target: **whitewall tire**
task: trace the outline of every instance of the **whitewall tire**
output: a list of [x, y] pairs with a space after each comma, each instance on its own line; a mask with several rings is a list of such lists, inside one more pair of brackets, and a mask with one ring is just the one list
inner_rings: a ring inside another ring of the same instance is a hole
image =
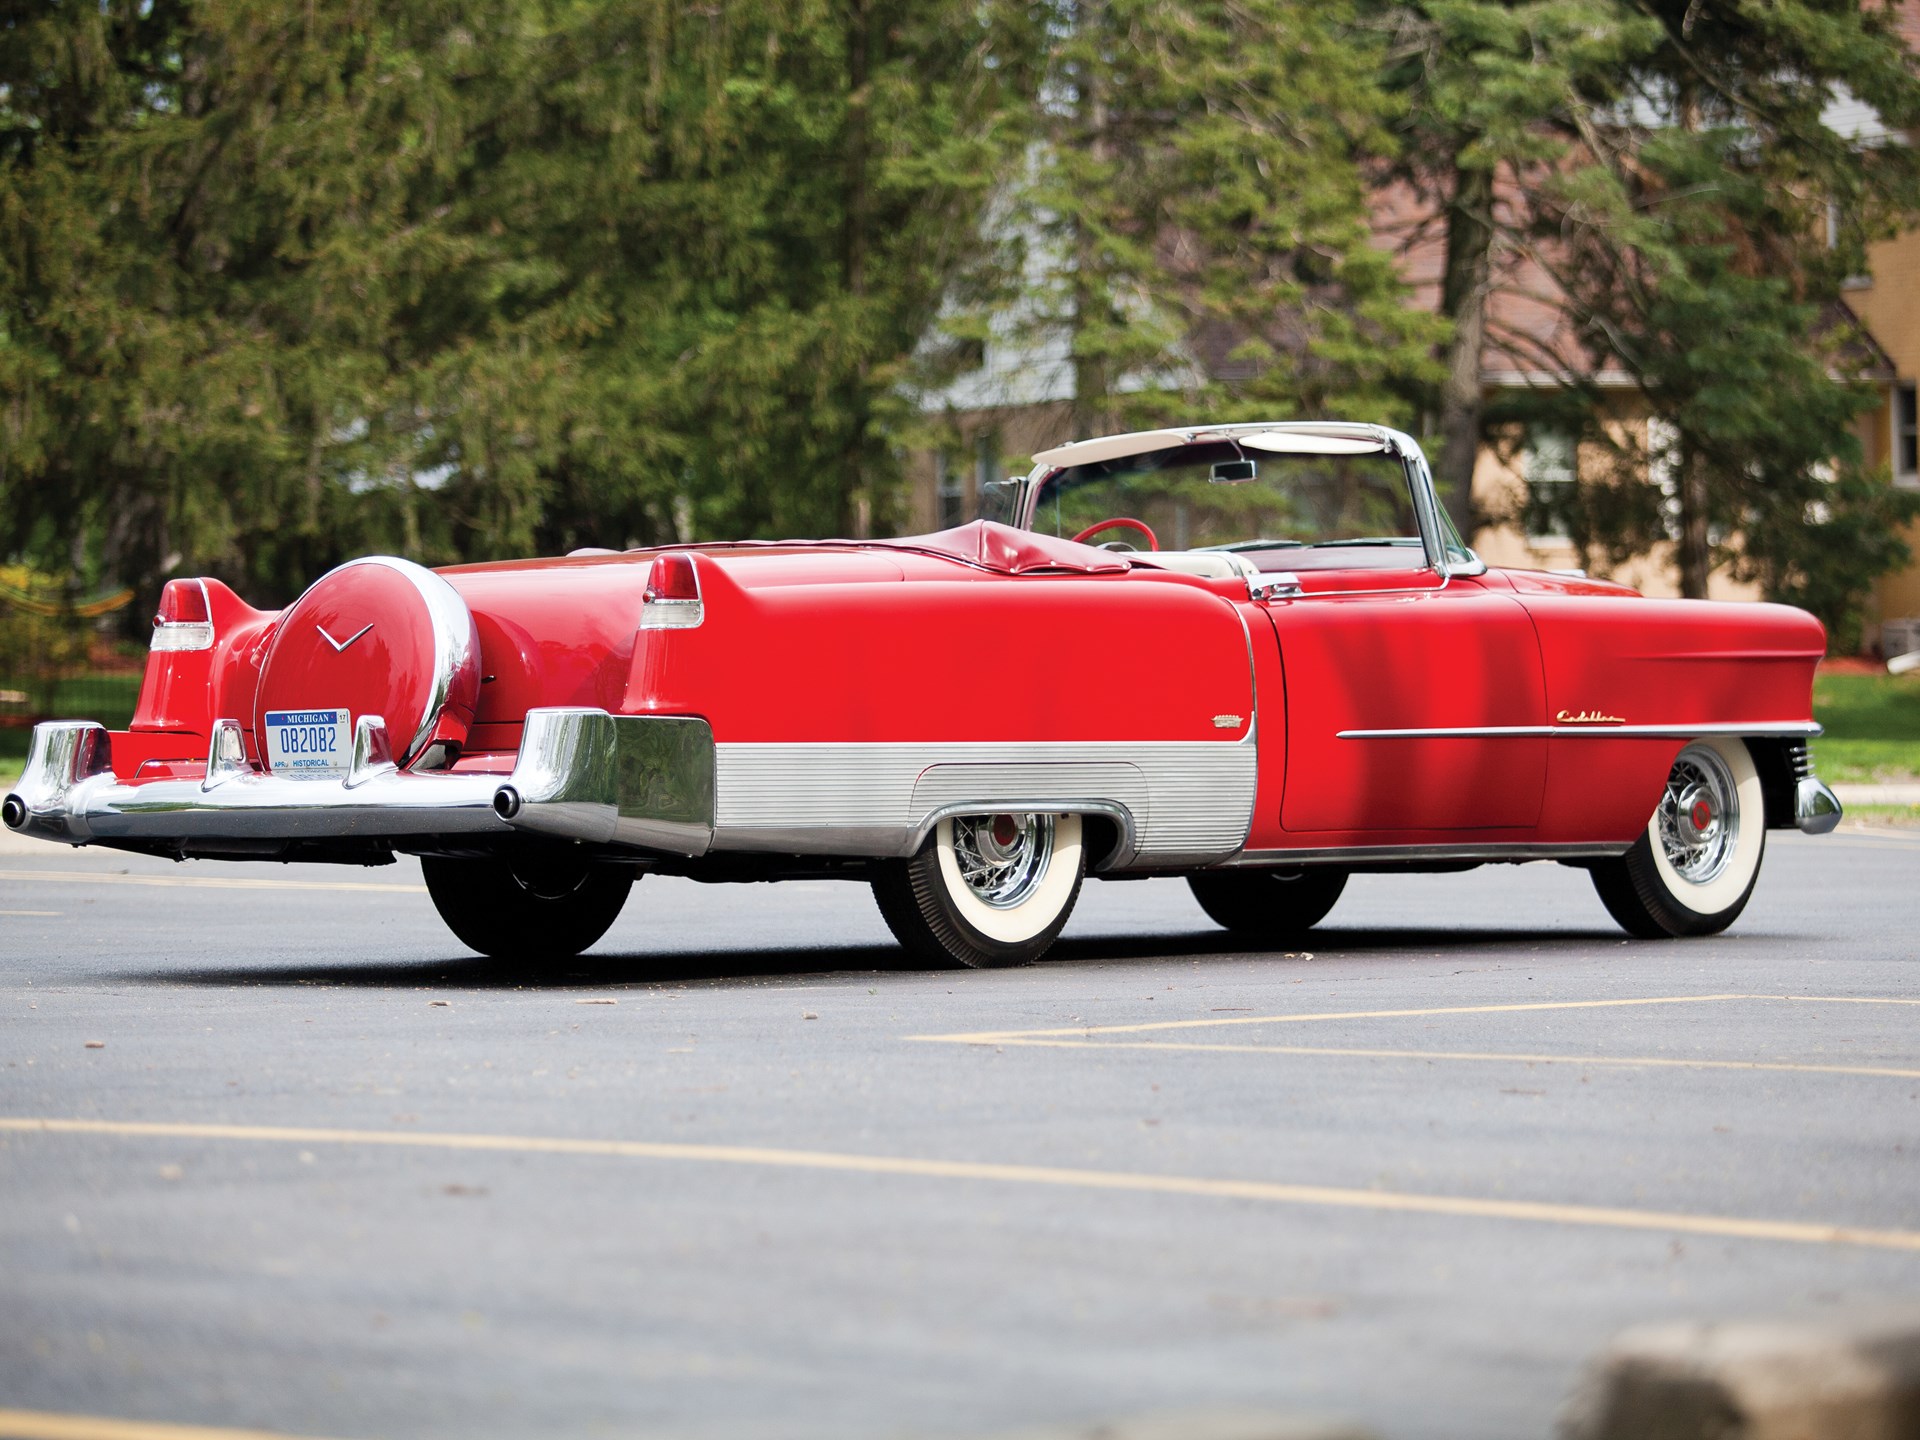
[[1725, 929], [1745, 908], [1757, 879], [1765, 847], [1765, 805], [1760, 777], [1744, 741], [1730, 737], [1706, 737], [1689, 743], [1676, 758], [1648, 827], [1627, 855], [1592, 866], [1594, 884], [1611, 915], [1629, 932], [1647, 939], [1712, 934]]
[[1030, 963], [1050, 948], [1069, 916], [1084, 874], [1083, 822], [1078, 815], [983, 813], [941, 819], [919, 853], [907, 861], [889, 862], [877, 869], [872, 884], [880, 911], [898, 940], [919, 958], [935, 964], [958, 962], [980, 968]]

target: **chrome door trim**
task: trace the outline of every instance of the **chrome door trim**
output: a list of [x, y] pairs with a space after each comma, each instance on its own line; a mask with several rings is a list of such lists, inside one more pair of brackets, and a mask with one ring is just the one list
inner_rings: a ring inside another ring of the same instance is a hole
[[1811, 738], [1824, 733], [1817, 722], [1744, 722], [1740, 723], [1623, 725], [1562, 725], [1490, 727], [1421, 727], [1390, 729], [1361, 729], [1336, 732], [1336, 739], [1361, 739], [1576, 737], [1690, 738], [1706, 735]]
[[1479, 738], [1507, 738], [1546, 737], [1556, 733], [1553, 726], [1481, 726], [1477, 727], [1433, 727], [1417, 728], [1349, 730], [1337, 732], [1336, 739], [1356, 739]]

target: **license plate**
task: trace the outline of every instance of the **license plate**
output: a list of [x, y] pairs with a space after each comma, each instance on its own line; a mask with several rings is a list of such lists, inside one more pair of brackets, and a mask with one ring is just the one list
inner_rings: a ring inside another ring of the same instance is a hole
[[273, 774], [295, 778], [339, 779], [347, 775], [350, 759], [350, 713], [347, 708], [270, 712], [265, 715], [267, 753]]

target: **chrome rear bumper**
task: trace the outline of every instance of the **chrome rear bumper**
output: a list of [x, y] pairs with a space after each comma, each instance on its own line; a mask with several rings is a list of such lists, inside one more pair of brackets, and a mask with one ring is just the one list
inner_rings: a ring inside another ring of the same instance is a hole
[[26, 770], [0, 810], [0, 818], [12, 831], [60, 843], [135, 841], [145, 844], [372, 838], [415, 836], [508, 836], [518, 831], [634, 849], [700, 856], [712, 842], [715, 750], [707, 722], [686, 718], [613, 716], [601, 709], [529, 710], [518, 760], [511, 775], [403, 773], [390, 761], [384, 722], [370, 715], [359, 720], [350, 772], [341, 780], [293, 779], [259, 773], [246, 761], [238, 722], [216, 721], [204, 779], [131, 782], [113, 773], [109, 732], [94, 722], [51, 722], [36, 726]]

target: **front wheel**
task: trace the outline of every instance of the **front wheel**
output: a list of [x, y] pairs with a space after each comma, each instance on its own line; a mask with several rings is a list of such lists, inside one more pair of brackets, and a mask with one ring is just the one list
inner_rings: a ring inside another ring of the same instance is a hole
[[1676, 757], [1662, 795], [1646, 830], [1624, 856], [1592, 865], [1592, 876], [1601, 900], [1615, 920], [1630, 933], [1643, 939], [1707, 935], [1724, 931], [1745, 908], [1757, 879], [1765, 844], [1764, 798], [1758, 773], [1744, 742], [1734, 738], [1712, 737], [1691, 742]]
[[960, 815], [940, 821], [922, 849], [909, 860], [888, 862], [878, 868], [871, 883], [880, 912], [899, 943], [924, 962], [987, 968], [1027, 964], [1039, 958], [1054, 942], [1070, 914], [1084, 874], [1083, 825], [1079, 815], [1011, 814]]
[[623, 867], [590, 864], [570, 859], [537, 857], [508, 860], [451, 859], [429, 856], [422, 858], [423, 877], [434, 905], [455, 936], [470, 948], [501, 960], [565, 959], [578, 954], [601, 938], [619, 915], [633, 887], [633, 871]]
[[1294, 870], [1254, 869], [1204, 871], [1187, 877], [1193, 895], [1208, 916], [1231, 932], [1268, 945], [1295, 942], [1329, 913], [1346, 887], [1348, 871], [1318, 866]]

